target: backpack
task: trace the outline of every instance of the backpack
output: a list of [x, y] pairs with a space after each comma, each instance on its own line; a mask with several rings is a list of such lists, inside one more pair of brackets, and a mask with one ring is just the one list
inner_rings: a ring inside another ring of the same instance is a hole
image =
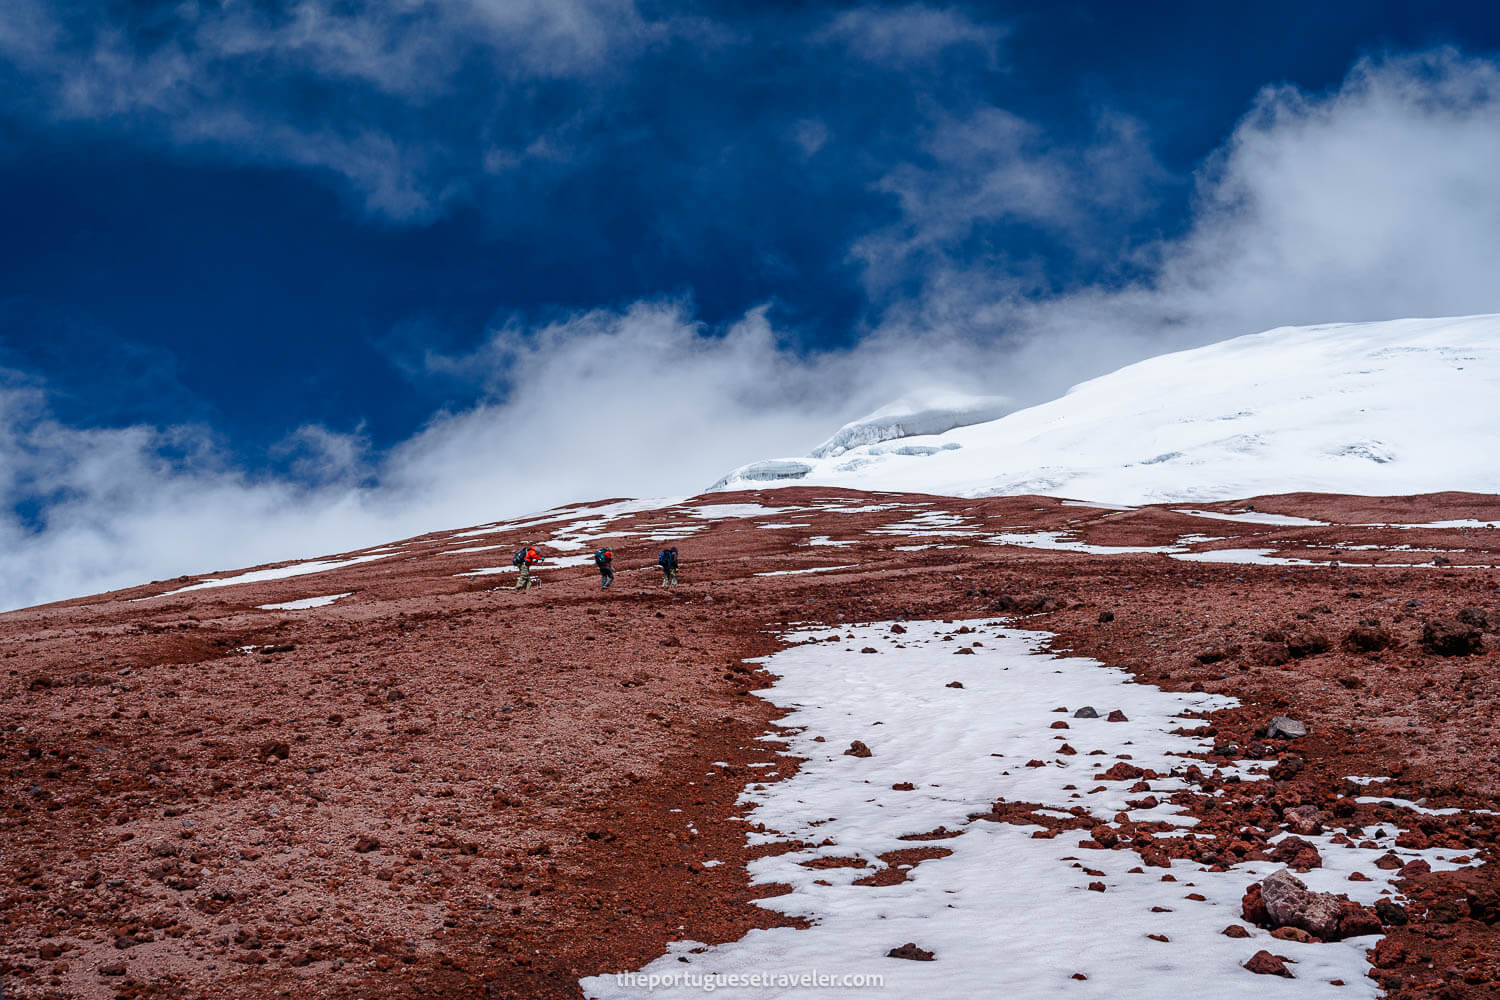
[[519, 568], [525, 563], [526, 555], [526, 549], [515, 551], [512, 562], [515, 567]]
[[598, 566], [604, 566], [609, 564], [612, 560], [612, 555], [610, 549], [606, 548], [602, 548], [597, 550], [594, 556], [594, 560]]
[[658, 566], [665, 568], [669, 568], [669, 550], [662, 550], [658, 559]]
[[677, 549], [674, 547], [667, 550], [665, 554], [667, 558], [667, 567], [672, 570], [676, 569], [678, 564], [677, 553]]

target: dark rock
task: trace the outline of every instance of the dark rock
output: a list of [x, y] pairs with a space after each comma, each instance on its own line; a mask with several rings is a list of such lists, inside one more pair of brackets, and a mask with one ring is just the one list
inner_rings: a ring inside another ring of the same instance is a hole
[[1381, 899], [1375, 903], [1374, 908], [1379, 919], [1384, 925], [1399, 926], [1405, 925], [1408, 921], [1408, 914], [1404, 907], [1388, 899]]
[[867, 646], [868, 647], [864, 647], [859, 651], [863, 654], [875, 654], [879, 652], [876, 648]]
[[1286, 641], [1287, 651], [1294, 658], [1301, 658], [1326, 653], [1330, 647], [1329, 639], [1322, 633], [1313, 631], [1304, 631], [1289, 636]]
[[1073, 713], [1073, 718], [1090, 719], [1099, 717], [1099, 713], [1093, 708], [1088, 705], [1079, 709]]
[[950, 682], [945, 686], [949, 688], [960, 689], [964, 688], [963, 682], [955, 681], [954, 682]]
[[1456, 619], [1461, 623], [1481, 631], [1500, 632], [1500, 612], [1495, 612], [1475, 607], [1466, 607], [1457, 612]]
[[1412, 878], [1421, 875], [1427, 874], [1431, 872], [1430, 864], [1426, 860], [1418, 858], [1402, 866], [1397, 872], [1398, 876], [1405, 878]]
[[367, 835], [361, 834], [358, 837], [353, 849], [356, 853], [368, 853], [376, 850], [381, 847], [381, 843], [377, 838]]
[[1121, 710], [1117, 709], [1111, 711], [1106, 718], [1106, 722], [1129, 722], [1128, 718]]
[[1062, 602], [1052, 595], [1034, 593], [1018, 595], [1002, 595], [991, 606], [993, 611], [1008, 612], [1016, 612], [1026, 614], [1046, 613], [1059, 610], [1063, 607]]
[[1098, 616], [1098, 621], [1101, 623], [1108, 623], [1115, 620], [1115, 616], [1113, 612], [1107, 611], [1101, 611]]
[[1236, 939], [1246, 939], [1251, 936], [1249, 930], [1238, 924], [1231, 924], [1224, 928], [1221, 934], [1225, 936]]
[[1268, 774], [1274, 780], [1284, 781], [1295, 777], [1305, 769], [1305, 762], [1301, 757], [1294, 755], [1287, 755], [1280, 758], [1278, 762], [1269, 769]]
[[899, 624], [893, 624], [890, 629], [891, 632], [897, 634], [905, 634], [907, 630], [906, 628]]
[[1312, 868], [1321, 867], [1322, 859], [1315, 845], [1297, 836], [1289, 836], [1276, 844], [1268, 853], [1271, 860], [1281, 863], [1299, 871], [1306, 871]]
[[1276, 642], [1262, 642], [1253, 648], [1252, 653], [1254, 660], [1262, 665], [1273, 666], [1279, 666], [1288, 663], [1293, 658], [1285, 642], [1278, 641]]
[[101, 965], [98, 970], [100, 975], [108, 977], [117, 977], [124, 976], [127, 971], [127, 967], [125, 963], [121, 962], [114, 962]]
[[860, 758], [867, 758], [873, 756], [873, 754], [869, 747], [861, 741], [855, 739], [843, 754]]
[[1444, 656], [1465, 656], [1478, 654], [1484, 651], [1481, 635], [1477, 628], [1458, 621], [1447, 619], [1431, 619], [1424, 624], [1421, 642], [1423, 649], [1435, 655]]
[[908, 942], [887, 952], [887, 957], [917, 961], [932, 961], [936, 958], [933, 952], [921, 948], [912, 942]]
[[290, 747], [288, 743], [279, 741], [269, 741], [260, 745], [258, 749], [258, 756], [263, 759], [269, 758], [288, 759], [290, 755]]
[[1257, 974], [1280, 976], [1286, 978], [1295, 978], [1287, 968], [1283, 957], [1275, 955], [1265, 950], [1259, 950], [1242, 966], [1247, 970]]

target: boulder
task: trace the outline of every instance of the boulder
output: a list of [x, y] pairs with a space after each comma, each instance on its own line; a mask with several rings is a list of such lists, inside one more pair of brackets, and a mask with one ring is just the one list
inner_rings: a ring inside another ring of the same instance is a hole
[[1306, 736], [1308, 731], [1306, 725], [1299, 721], [1283, 715], [1276, 715], [1268, 722], [1265, 735], [1269, 739], [1294, 739]]
[[1330, 647], [1329, 639], [1320, 632], [1312, 631], [1302, 631], [1289, 636], [1286, 641], [1287, 650], [1292, 658], [1301, 658], [1326, 653]]
[[1314, 805], [1302, 805], [1284, 809], [1283, 818], [1288, 828], [1295, 834], [1303, 836], [1310, 836], [1320, 833], [1323, 828], [1321, 811]]
[[1260, 884], [1261, 894], [1267, 916], [1272, 927], [1294, 927], [1302, 929], [1322, 940], [1332, 940], [1338, 937], [1339, 922], [1343, 912], [1340, 898], [1332, 894], [1312, 891], [1286, 868], [1265, 877]]
[[1299, 871], [1304, 871], [1322, 866], [1322, 857], [1314, 844], [1300, 837], [1289, 836], [1275, 844], [1268, 852], [1270, 859], [1288, 866]]
[[1422, 648], [1432, 654], [1446, 657], [1475, 655], [1484, 651], [1480, 629], [1459, 621], [1448, 619], [1430, 619], [1424, 625], [1421, 640]]
[[1398, 642], [1391, 633], [1380, 626], [1360, 625], [1351, 629], [1343, 636], [1341, 644], [1346, 651], [1357, 653], [1374, 652], [1394, 647]]

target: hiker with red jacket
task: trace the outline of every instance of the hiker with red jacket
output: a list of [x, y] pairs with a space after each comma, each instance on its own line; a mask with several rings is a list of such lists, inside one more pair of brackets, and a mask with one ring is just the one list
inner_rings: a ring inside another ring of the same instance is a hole
[[532, 567], [544, 561], [537, 551], [533, 543], [529, 541], [525, 543], [525, 548], [516, 552], [513, 558], [513, 563], [519, 570], [520, 576], [514, 589], [528, 590], [533, 583], [532, 574]]
[[601, 575], [601, 589], [607, 589], [614, 580], [614, 572], [612, 566], [612, 551], [606, 547], [596, 551], [594, 559]]

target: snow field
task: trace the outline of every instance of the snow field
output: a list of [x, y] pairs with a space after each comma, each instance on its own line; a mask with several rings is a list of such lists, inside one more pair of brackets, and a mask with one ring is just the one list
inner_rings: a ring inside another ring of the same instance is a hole
[[[989, 420], [974, 406], [937, 398], [878, 411], [848, 425], [812, 456], [756, 462], [732, 471], [710, 489], [723, 490], [805, 485], [967, 496], [1037, 493], [1110, 504], [1195, 503], [1303, 490], [1381, 496], [1456, 490], [1500, 493], [1500, 466], [1474, 459], [1475, 450], [1500, 433], [1500, 314], [1280, 328], [1145, 360], [1075, 386], [1059, 398]], [[921, 409], [923, 420], [907, 419]]]
[[[1233, 702], [1214, 695], [1164, 692], [1092, 660], [1037, 652], [1046, 635], [982, 623], [912, 622], [896, 635], [888, 623], [800, 631], [795, 645], [762, 661], [778, 680], [759, 695], [788, 710], [786, 754], [806, 759], [793, 778], [747, 790], [752, 844], [787, 841], [799, 847], [750, 865], [754, 883], [788, 883], [791, 893], [759, 901], [759, 905], [812, 919], [812, 928], [755, 930], [736, 942], [713, 946], [680, 940], [642, 973], [884, 975], [883, 997], [1096, 998], [1150, 1000], [1177, 995], [1229, 998], [1375, 997], [1364, 954], [1376, 937], [1313, 945], [1276, 940], [1256, 927], [1245, 941], [1226, 938], [1219, 931], [1239, 920], [1239, 901], [1247, 886], [1280, 866], [1255, 862], [1218, 874], [1178, 860], [1167, 883], [1160, 867], [1133, 874], [1141, 859], [1134, 852], [1080, 849], [1085, 830], [1033, 840], [1034, 827], [967, 819], [1000, 799], [1061, 810], [1080, 805], [1104, 822], [1125, 809], [1130, 782], [1094, 779], [1125, 753], [1136, 766], [1165, 773], [1188, 764], [1180, 754], [1208, 748], [1201, 740], [1172, 735], [1186, 712], [1217, 709]], [[1327, 866], [1301, 876], [1312, 888], [1370, 902], [1390, 883], [1373, 861], [1395, 842], [1392, 830], [1376, 851], [1339, 847], [1315, 837]], [[910, 867], [905, 883], [883, 887], [852, 884], [881, 867], [879, 854], [932, 846], [954, 852]], [[1295, 980], [1253, 975], [1240, 965], [1262, 947], [1294, 959]], [[728, 997], [848, 998], [850, 990], [719, 988]], [[608, 974], [581, 981], [591, 998], [640, 997], [646, 990]], [[885, 953], [908, 941], [936, 953], [932, 963], [891, 959]], [[1119, 707], [1129, 722], [1074, 719], [1071, 711], [1088, 704], [1103, 714]], [[804, 860], [858, 857], [873, 867], [806, 868]], [[941, 827], [962, 833], [948, 840], [902, 840]], [[1441, 867], [1443, 851], [1396, 851]], [[1162, 799], [1182, 783], [1170, 777], [1149, 782]], [[651, 995], [699, 995], [701, 985], [659, 989]], [[873, 751], [867, 759], [842, 753], [857, 738]], [[1369, 884], [1345, 881], [1355, 868], [1374, 878]], [[1078, 750], [1076, 757], [1058, 754], [1064, 739]], [[1172, 814], [1169, 803], [1150, 812], [1149, 819]], [[1105, 883], [1104, 893], [1087, 890], [1091, 880]], [[913, 791], [892, 790], [901, 781], [917, 785]], [[1048, 728], [1062, 718], [1068, 730]]]

